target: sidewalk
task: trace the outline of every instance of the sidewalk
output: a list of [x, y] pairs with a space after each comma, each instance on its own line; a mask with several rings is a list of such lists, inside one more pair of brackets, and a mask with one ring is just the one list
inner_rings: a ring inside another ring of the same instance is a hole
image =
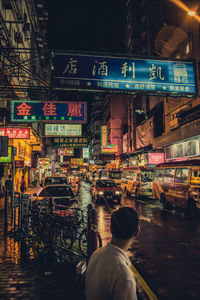
[[[1, 197], [0, 202], [0, 299], [37, 299], [50, 299], [84, 300], [84, 277], [75, 273], [76, 265], [80, 258], [66, 256], [66, 253], [62, 253], [62, 258], [55, 255], [52, 257], [45, 256], [38, 252], [39, 247], [38, 243], [31, 241], [27, 242], [27, 239], [23, 238], [23, 235], [14, 235], [4, 233], [4, 204], [5, 200]], [[12, 233], [11, 218], [11, 211], [9, 208], [8, 232]]]

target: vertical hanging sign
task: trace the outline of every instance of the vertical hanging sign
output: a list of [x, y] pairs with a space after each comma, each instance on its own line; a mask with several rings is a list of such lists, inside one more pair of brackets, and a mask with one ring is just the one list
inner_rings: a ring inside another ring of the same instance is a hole
[[107, 127], [106, 125], [102, 125], [101, 128], [101, 153], [108, 154], [113, 154], [118, 152], [118, 145], [114, 145], [110, 144], [107, 143]]

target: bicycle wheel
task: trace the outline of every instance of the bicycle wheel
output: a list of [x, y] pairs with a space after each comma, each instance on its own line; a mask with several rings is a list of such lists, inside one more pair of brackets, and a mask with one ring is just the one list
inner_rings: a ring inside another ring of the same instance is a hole
[[75, 233], [73, 229], [71, 228], [67, 228], [63, 227], [62, 229], [61, 227], [60, 234], [60, 239], [63, 246], [67, 249], [71, 249], [73, 245], [75, 238]]
[[[79, 236], [79, 247], [81, 254], [85, 257], [87, 257], [88, 253], [88, 232], [87, 228], [84, 228], [81, 232]], [[100, 248], [102, 247], [102, 240], [100, 235], [98, 232], [98, 243], [97, 247]]]

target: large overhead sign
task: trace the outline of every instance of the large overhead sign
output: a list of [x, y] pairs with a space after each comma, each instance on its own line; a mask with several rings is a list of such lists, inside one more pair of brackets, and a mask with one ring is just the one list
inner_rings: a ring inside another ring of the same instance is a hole
[[88, 145], [88, 138], [84, 137], [80, 137], [78, 138], [76, 137], [64, 138], [60, 137], [62, 138], [54, 138], [52, 142], [53, 146], [56, 147], [60, 148], [65, 147], [69, 147], [80, 148], [87, 147]]
[[108, 154], [113, 154], [118, 152], [118, 145], [112, 145], [107, 143], [107, 139], [108, 135], [107, 130], [107, 126], [103, 125], [102, 127], [101, 125], [101, 153]]
[[139, 93], [143, 92], [149, 94], [191, 97], [197, 95], [197, 89], [194, 63], [186, 61], [175, 61], [152, 59], [146, 59], [119, 57], [110, 57], [98, 56], [55, 53], [54, 58], [53, 84], [55, 88], [89, 90], [110, 90], [121, 91], [129, 93]]
[[48, 121], [54, 122], [58, 122], [56, 121], [67, 123], [80, 123], [84, 124], [87, 123], [87, 102], [55, 102], [51, 102], [43, 101], [45, 102], [33, 101], [24, 101], [12, 100], [12, 105], [11, 122], [32, 122], [39, 121], [50, 122]]
[[19, 128], [11, 127], [13, 128], [9, 127], [4, 127], [0, 128], [0, 136], [8, 136], [9, 139], [29, 139], [30, 137], [30, 128]]
[[45, 136], [81, 136], [82, 134], [82, 125], [80, 124], [45, 124]]

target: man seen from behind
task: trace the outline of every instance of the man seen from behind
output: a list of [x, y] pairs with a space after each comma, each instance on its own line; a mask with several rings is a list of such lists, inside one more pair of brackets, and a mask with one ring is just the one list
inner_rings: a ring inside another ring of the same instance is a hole
[[135, 278], [130, 268], [131, 264], [126, 252], [133, 242], [138, 233], [138, 217], [136, 211], [130, 207], [122, 207], [113, 213], [111, 219], [111, 228], [112, 238], [110, 243], [106, 246], [95, 251], [90, 257], [86, 273], [85, 290], [86, 296], [86, 300], [137, 300], [136, 289], [136, 283]]

